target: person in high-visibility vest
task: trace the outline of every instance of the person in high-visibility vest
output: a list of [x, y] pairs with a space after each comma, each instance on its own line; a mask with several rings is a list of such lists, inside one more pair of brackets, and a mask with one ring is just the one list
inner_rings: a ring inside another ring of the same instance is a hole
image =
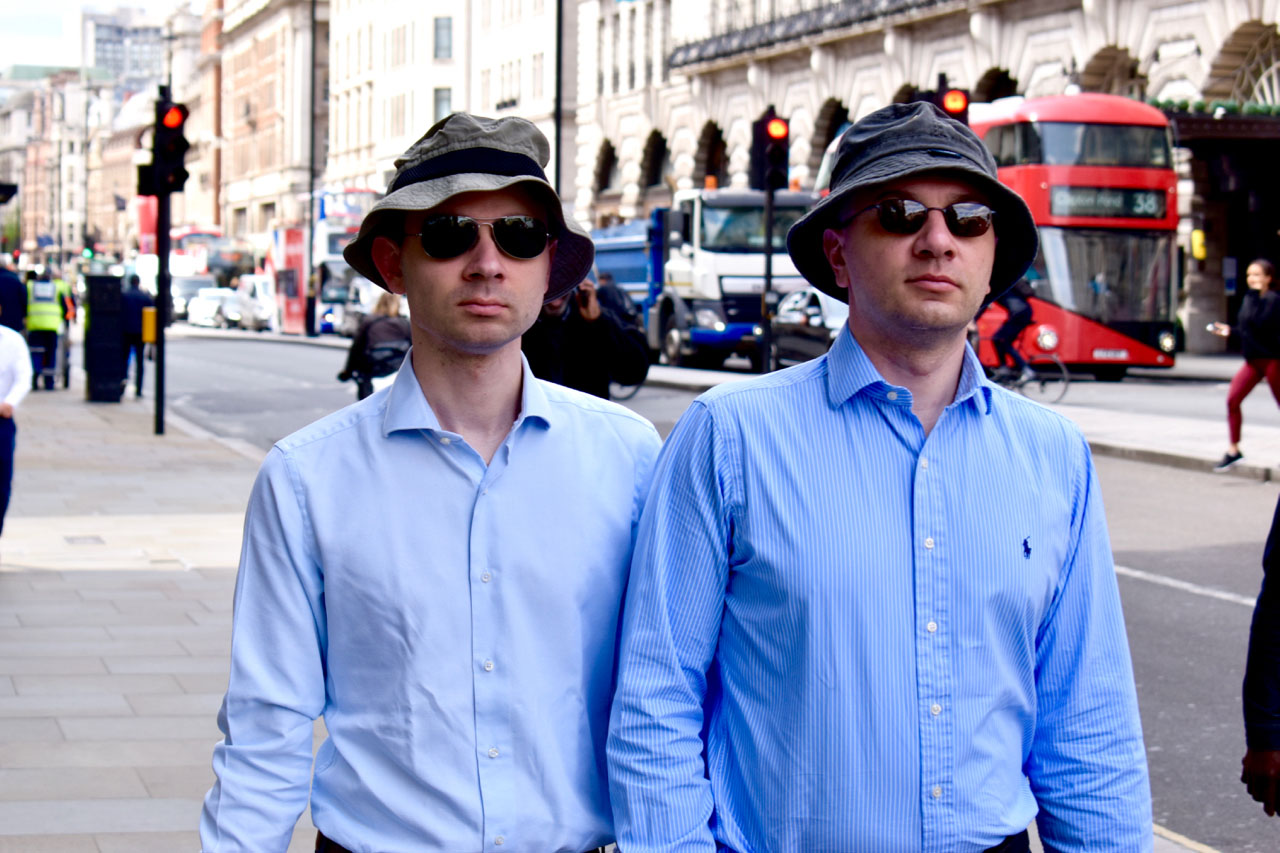
[[28, 304], [27, 311], [27, 340], [31, 355], [33, 372], [32, 389], [37, 389], [39, 378], [43, 375], [45, 389], [54, 389], [58, 336], [66, 315], [66, 300], [70, 298], [70, 289], [62, 279], [51, 279], [47, 271], [38, 275], [33, 271], [27, 271]]

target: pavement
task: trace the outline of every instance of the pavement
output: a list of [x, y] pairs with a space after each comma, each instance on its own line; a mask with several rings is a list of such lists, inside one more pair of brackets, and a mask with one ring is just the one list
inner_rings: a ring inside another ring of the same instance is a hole
[[[195, 851], [201, 799], [213, 780], [209, 758], [219, 735], [214, 721], [226, 683], [232, 594], [246, 500], [263, 451], [239, 441], [222, 439], [167, 411], [165, 435], [155, 435], [153, 403], [127, 395], [118, 403], [87, 403], [82, 375], [73, 375], [72, 390], [31, 393], [21, 405], [13, 498], [0, 544], [0, 853], [134, 853]], [[1059, 410], [1079, 423], [1097, 453], [1208, 471], [1224, 451], [1223, 423], [1071, 406], [1069, 393]], [[1239, 358], [1180, 356], [1176, 369], [1159, 374], [1169, 381], [1228, 381]], [[744, 377], [740, 374], [653, 367], [649, 383], [698, 389]], [[1280, 462], [1280, 427], [1249, 426], [1249, 457]], [[1159, 827], [1156, 852], [1211, 850]], [[1227, 475], [1280, 480], [1280, 467], [1241, 463]], [[314, 830], [304, 814], [290, 847], [291, 853], [312, 849]], [[292, 338], [294, 343], [346, 347], [347, 340]]]

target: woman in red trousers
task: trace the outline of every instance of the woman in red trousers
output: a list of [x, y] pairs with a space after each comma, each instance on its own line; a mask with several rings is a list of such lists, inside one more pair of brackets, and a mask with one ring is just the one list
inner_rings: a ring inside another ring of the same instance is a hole
[[[1214, 471], [1225, 471], [1244, 458], [1239, 446], [1242, 423], [1241, 403], [1261, 381], [1266, 380], [1276, 401], [1280, 405], [1280, 292], [1272, 289], [1275, 269], [1272, 263], [1262, 258], [1249, 263], [1246, 274], [1247, 291], [1239, 311], [1235, 329], [1240, 337], [1245, 362], [1232, 380], [1228, 390], [1227, 402], [1230, 443], [1227, 452]], [[1210, 331], [1225, 338], [1233, 329], [1227, 324], [1216, 322], [1210, 325]]]

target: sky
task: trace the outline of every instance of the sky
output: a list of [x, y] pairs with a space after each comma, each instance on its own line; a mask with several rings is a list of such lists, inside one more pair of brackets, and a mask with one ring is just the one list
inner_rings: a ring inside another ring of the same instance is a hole
[[3, 12], [4, 58], [0, 61], [4, 66], [25, 64], [40, 65], [77, 65], [79, 61], [79, 30], [80, 12], [82, 7], [97, 11], [110, 11], [120, 7], [139, 8], [162, 14], [169, 12], [178, 4], [178, 0], [124, 0], [118, 3], [78, 0], [0, 0], [0, 8]]

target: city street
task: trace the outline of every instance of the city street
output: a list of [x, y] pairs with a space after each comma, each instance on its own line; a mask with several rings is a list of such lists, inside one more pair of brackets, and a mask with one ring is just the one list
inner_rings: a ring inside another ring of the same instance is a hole
[[[1246, 794], [1238, 779], [1243, 746], [1239, 691], [1252, 601], [1258, 590], [1262, 546], [1279, 489], [1273, 484], [1098, 456], [1097, 462], [1119, 569], [1151, 768], [1156, 823], [1179, 834], [1221, 851], [1274, 850], [1276, 829]], [[173, 338], [169, 350], [172, 411], [221, 436], [241, 439], [262, 450], [287, 432], [354, 399], [352, 386], [333, 380], [345, 357], [342, 348], [279, 343], [246, 335], [218, 338]], [[1121, 383], [1074, 382], [1061, 411], [1070, 418], [1073, 406], [1124, 412], [1149, 412], [1219, 422], [1226, 383], [1133, 378]], [[697, 393], [669, 387], [645, 387], [627, 404], [653, 421], [665, 435]], [[1280, 425], [1274, 402], [1260, 389], [1246, 405], [1246, 423]]]

